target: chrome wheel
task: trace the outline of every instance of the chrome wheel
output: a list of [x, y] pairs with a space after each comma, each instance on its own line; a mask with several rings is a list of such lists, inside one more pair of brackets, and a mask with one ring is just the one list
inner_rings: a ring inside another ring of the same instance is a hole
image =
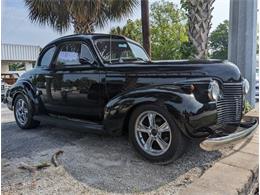
[[16, 118], [21, 125], [25, 125], [27, 123], [28, 119], [28, 110], [27, 103], [22, 99], [20, 99], [16, 102], [15, 109], [16, 107], [15, 112]]
[[162, 115], [154, 111], [145, 111], [138, 116], [135, 123], [135, 136], [138, 144], [144, 152], [148, 153], [150, 155], [154, 156], [158, 156], [164, 154], [169, 148], [171, 144], [172, 139], [172, 135], [169, 123], [167, 121]]

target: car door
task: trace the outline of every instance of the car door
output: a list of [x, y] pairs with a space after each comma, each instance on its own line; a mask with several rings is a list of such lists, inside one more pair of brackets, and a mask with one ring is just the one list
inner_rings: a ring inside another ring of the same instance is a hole
[[37, 64], [34, 70], [35, 71], [34, 75], [35, 75], [33, 79], [32, 80], [33, 85], [36, 86], [39, 95], [39, 99], [41, 103], [41, 112], [49, 112], [49, 110], [50, 106], [54, 104], [51, 91], [52, 87], [52, 85], [53, 71], [51, 67], [52, 61], [54, 57], [55, 52], [57, 49], [56, 45], [52, 45], [45, 48], [44, 49], [41, 53], [39, 59], [37, 60]]
[[45, 103], [45, 107], [49, 113], [68, 116], [74, 118], [97, 120], [101, 119], [103, 115], [103, 109], [100, 103], [100, 84], [99, 67], [91, 50], [87, 43], [79, 41], [69, 41], [59, 45], [53, 61], [51, 71], [47, 74], [44, 75], [46, 89], [43, 98]]

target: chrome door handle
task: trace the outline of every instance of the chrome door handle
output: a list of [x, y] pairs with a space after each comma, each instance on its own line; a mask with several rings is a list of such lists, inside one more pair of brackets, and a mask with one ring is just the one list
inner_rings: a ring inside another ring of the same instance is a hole
[[54, 76], [46, 75], [45, 74], [45, 78], [50, 79], [54, 78], [52, 77]]

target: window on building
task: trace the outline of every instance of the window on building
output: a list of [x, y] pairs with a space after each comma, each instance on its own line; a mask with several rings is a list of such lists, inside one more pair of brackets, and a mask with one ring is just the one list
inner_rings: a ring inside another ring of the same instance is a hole
[[11, 63], [13, 64], [9, 64], [9, 71], [25, 71], [26, 70], [25, 65], [25, 63]]

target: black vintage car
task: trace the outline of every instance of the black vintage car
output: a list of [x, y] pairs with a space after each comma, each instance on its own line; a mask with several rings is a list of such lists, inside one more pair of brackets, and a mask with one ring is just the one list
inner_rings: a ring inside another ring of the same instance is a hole
[[241, 125], [240, 121], [242, 116], [244, 98], [249, 89], [248, 81], [243, 79], [237, 66], [229, 62], [224, 62], [217, 60], [208, 60], [190, 61], [186, 60], [174, 61], [151, 61], [145, 51], [138, 43], [121, 36], [102, 34], [89, 34], [87, 35], [73, 35], [60, 38], [48, 44], [42, 51], [38, 59], [36, 67], [22, 75], [7, 93], [6, 102], [9, 108], [14, 111], [15, 118], [18, 126], [23, 129], [33, 128], [39, 125], [41, 121], [57, 124], [66, 127], [116, 135], [127, 133], [133, 145], [140, 154], [152, 162], [170, 162], [182, 154], [189, 139], [203, 138], [200, 146], [206, 150], [213, 150], [242, 140], [251, 136], [259, 122], [243, 124], [244, 129], [236, 130]]

